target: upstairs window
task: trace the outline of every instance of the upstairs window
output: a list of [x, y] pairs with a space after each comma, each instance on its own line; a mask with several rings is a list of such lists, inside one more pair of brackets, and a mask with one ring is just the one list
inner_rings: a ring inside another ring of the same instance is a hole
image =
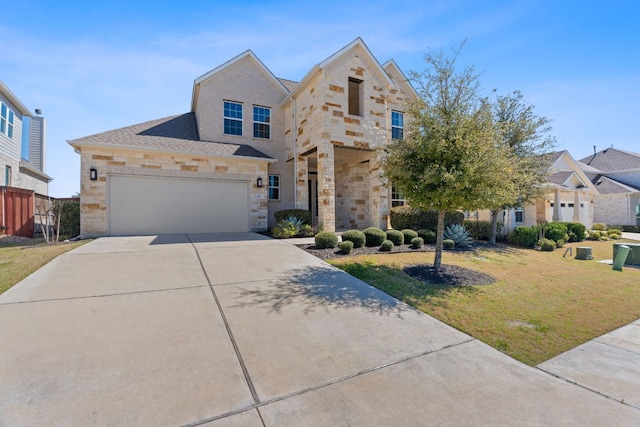
[[269, 179], [268, 186], [268, 196], [269, 200], [278, 200], [280, 199], [279, 195], [280, 185], [280, 176], [278, 175], [269, 175], [268, 178]]
[[361, 112], [362, 98], [362, 81], [354, 78], [349, 78], [348, 85], [348, 113], [351, 115], [362, 116]]
[[398, 140], [403, 139], [404, 117], [403, 113], [396, 111], [392, 111], [391, 118], [391, 129], [392, 139]]
[[14, 113], [5, 103], [0, 103], [0, 133], [6, 135], [9, 139], [13, 139], [14, 123]]
[[242, 135], [242, 118], [243, 113], [242, 108], [243, 107], [241, 103], [239, 103], [228, 101], [224, 101], [224, 133], [231, 135]]
[[392, 185], [391, 202], [393, 207], [406, 205], [406, 201], [404, 196], [400, 190], [394, 185]]
[[270, 139], [270, 108], [266, 107], [254, 106], [253, 109], [253, 119], [254, 123], [253, 128], [254, 128], [253, 133], [254, 138], [261, 138]]

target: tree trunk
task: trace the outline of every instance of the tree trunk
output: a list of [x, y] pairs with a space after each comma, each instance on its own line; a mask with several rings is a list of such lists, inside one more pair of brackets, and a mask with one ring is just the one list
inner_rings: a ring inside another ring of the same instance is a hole
[[436, 249], [434, 263], [434, 269], [440, 269], [442, 260], [443, 244], [443, 239], [444, 227], [446, 211], [439, 208], [438, 213], [438, 219], [436, 233]]
[[502, 209], [499, 209], [495, 210], [491, 210], [491, 225], [490, 244], [496, 245], [497, 232], [497, 229], [498, 215], [501, 210]]

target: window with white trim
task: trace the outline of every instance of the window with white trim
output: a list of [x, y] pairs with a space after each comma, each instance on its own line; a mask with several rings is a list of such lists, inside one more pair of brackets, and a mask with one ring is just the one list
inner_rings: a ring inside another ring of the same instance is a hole
[[243, 113], [242, 109], [243, 105], [240, 103], [229, 101], [224, 101], [224, 133], [230, 135], [242, 135], [242, 125]]
[[266, 107], [257, 106], [253, 106], [253, 136], [256, 138], [261, 138], [270, 139], [270, 108]]
[[524, 215], [523, 208], [520, 206], [514, 208], [515, 217], [515, 221], [516, 223], [520, 223], [524, 222]]
[[279, 194], [280, 190], [280, 175], [268, 175], [268, 196], [269, 200], [280, 200]]
[[397, 139], [395, 140], [403, 139], [404, 119], [404, 113], [396, 111], [392, 111], [391, 116], [391, 133], [392, 139]]
[[394, 185], [392, 185], [391, 200], [392, 207], [401, 206], [407, 205], [406, 204], [406, 200], [400, 189], [399, 189]]
[[14, 112], [4, 103], [0, 102], [0, 133], [6, 135], [9, 139], [13, 139], [14, 125]]

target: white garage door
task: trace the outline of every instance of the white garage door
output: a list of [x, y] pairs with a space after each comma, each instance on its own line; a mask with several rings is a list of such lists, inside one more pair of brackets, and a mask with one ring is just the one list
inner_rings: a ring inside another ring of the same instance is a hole
[[249, 191], [247, 182], [152, 177], [110, 176], [108, 180], [109, 188], [108, 203], [109, 235], [139, 235], [162, 234], [227, 232], [249, 232]]

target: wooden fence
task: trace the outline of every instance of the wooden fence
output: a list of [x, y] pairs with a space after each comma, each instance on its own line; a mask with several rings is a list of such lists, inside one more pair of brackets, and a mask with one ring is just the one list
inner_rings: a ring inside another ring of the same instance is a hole
[[1, 209], [0, 228], [4, 234], [33, 238], [35, 229], [34, 212], [34, 191], [10, 187], [0, 187], [1, 195], [0, 203], [2, 204]]

